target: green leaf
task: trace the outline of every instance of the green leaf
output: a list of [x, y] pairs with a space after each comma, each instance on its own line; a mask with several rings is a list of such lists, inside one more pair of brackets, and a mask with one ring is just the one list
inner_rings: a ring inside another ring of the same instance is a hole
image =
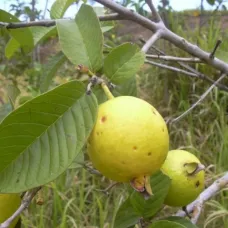
[[119, 84], [125, 81], [136, 74], [144, 62], [144, 58], [145, 58], [144, 54], [139, 48], [137, 45], [129, 43], [125, 43], [117, 47], [110, 52], [106, 57], [104, 61], [104, 72], [107, 77], [115, 84]]
[[112, 29], [114, 27], [112, 26], [103, 26], [101, 27], [102, 33], [104, 33]]
[[82, 164], [84, 161], [84, 150], [81, 150], [76, 157], [72, 163], [69, 167], [69, 169], [78, 169], [83, 167]]
[[[9, 29], [7, 30], [14, 39], [22, 46], [24, 51], [30, 51], [33, 47], [33, 39], [32, 34], [29, 28], [19, 28], [17, 29]], [[3, 10], [0, 10], [0, 21], [3, 22], [21, 22], [15, 16]]]
[[160, 171], [150, 177], [150, 180], [152, 191], [154, 195], [149, 198], [148, 200], [145, 200], [143, 196], [139, 193], [135, 191], [131, 194], [130, 198], [132, 205], [138, 214], [145, 218], [148, 218], [154, 216], [161, 208], [170, 186], [171, 181], [169, 177], [164, 174]]
[[7, 43], [5, 49], [5, 56], [9, 59], [13, 56], [16, 51], [20, 48], [20, 45], [16, 39], [12, 37]]
[[8, 98], [9, 96], [10, 102], [11, 103], [13, 110], [14, 108], [14, 107], [16, 99], [20, 93], [20, 91], [17, 86], [13, 85], [8, 85], [7, 88]]
[[133, 225], [137, 224], [139, 221], [140, 217], [134, 210], [132, 206], [129, 197], [120, 207], [116, 215], [114, 225], [115, 228], [128, 228], [132, 226]]
[[89, 96], [85, 94], [86, 87], [80, 81], [71, 81], [60, 86], [27, 102], [12, 112], [4, 119], [0, 125], [0, 193], [6, 193], [21, 192], [39, 186], [46, 184], [55, 179], [67, 169], [82, 149], [94, 125], [97, 114], [97, 101], [93, 93]]
[[189, 228], [196, 228], [198, 227], [189, 220], [181, 217], [176, 216], [172, 216], [167, 218], [166, 219], [166, 220], [178, 223], [182, 225], [184, 225], [184, 227]]
[[108, 99], [103, 90], [101, 87], [97, 87], [91, 90], [94, 92], [94, 93], [97, 99], [98, 103], [99, 104], [103, 103], [108, 100]]
[[70, 5], [76, 1], [74, 0], [56, 0], [53, 4], [51, 8], [50, 15], [52, 19], [57, 19], [62, 18], [64, 14]]
[[113, 91], [114, 96], [133, 96], [137, 97], [137, 88], [136, 77], [134, 76], [132, 77], [123, 83], [119, 85], [117, 85], [115, 89]]
[[40, 85], [40, 90], [42, 93], [47, 91], [52, 79], [55, 75], [60, 66], [67, 60], [65, 55], [61, 52], [60, 52], [55, 55], [55, 56], [50, 59], [46, 65], [44, 65], [43, 69], [43, 73], [40, 80], [41, 80]]
[[58, 33], [57, 32], [56, 26], [52, 27], [32, 27], [30, 28], [31, 30], [34, 41], [34, 46], [36, 45], [42, 41], [50, 37], [50, 36], [54, 36]]
[[148, 227], [149, 228], [186, 228], [185, 226], [178, 223], [165, 220], [159, 220], [161, 221], [157, 221], [153, 223], [153, 224]]
[[212, 5], [212, 7], [215, 3], [215, 0], [207, 0], [208, 4]]
[[72, 63], [76, 65], [81, 64], [86, 66], [93, 72], [98, 71], [102, 66], [103, 37], [98, 18], [97, 17], [91, 6], [85, 5], [83, 4], [80, 9], [76, 16], [75, 21], [67, 20], [57, 20], [57, 27], [59, 38], [60, 44], [63, 52]]

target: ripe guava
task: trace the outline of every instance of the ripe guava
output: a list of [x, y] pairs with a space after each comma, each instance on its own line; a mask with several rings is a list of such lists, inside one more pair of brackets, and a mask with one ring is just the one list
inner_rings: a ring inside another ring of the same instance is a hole
[[163, 173], [170, 177], [171, 181], [171, 185], [168, 193], [164, 202], [167, 205], [177, 207], [182, 206], [186, 206], [197, 198], [199, 194], [203, 191], [204, 187], [204, 176], [205, 174], [204, 169], [205, 167], [201, 164], [199, 160], [196, 156], [189, 152], [184, 150], [172, 150], [168, 152], [168, 155], [161, 169]]
[[88, 140], [87, 151], [94, 167], [102, 173], [106, 177], [118, 182], [127, 182], [136, 180], [138, 178], [135, 182], [140, 188], [141, 182], [145, 182], [144, 177], [151, 175], [160, 169], [167, 156], [169, 145], [169, 137], [167, 127], [165, 121], [156, 109], [146, 101], [135, 97], [127, 96], [119, 96], [102, 103], [99, 107], [97, 120], [93, 130]]
[[[11, 217], [14, 212], [18, 209], [21, 203], [21, 198], [19, 194], [0, 194], [0, 223], [4, 222], [6, 220], [10, 217]], [[18, 221], [20, 217], [19, 215], [11, 224], [9, 227], [10, 228], [14, 228]]]

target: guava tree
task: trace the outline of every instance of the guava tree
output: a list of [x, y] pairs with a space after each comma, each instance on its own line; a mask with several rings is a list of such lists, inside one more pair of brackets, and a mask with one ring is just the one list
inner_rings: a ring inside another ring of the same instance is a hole
[[[99, 106], [113, 96], [137, 96], [135, 92], [136, 87], [135, 78], [136, 74], [144, 64], [148, 64], [192, 76], [211, 83], [209, 88], [191, 108], [178, 117], [167, 122], [167, 126], [181, 120], [205, 98], [215, 86], [228, 92], [228, 87], [222, 84], [222, 80], [227, 80], [228, 64], [215, 57], [216, 50], [220, 42], [217, 43], [211, 53], [205, 51], [169, 30], [164, 24], [152, 1], [147, 0], [146, 3], [152, 11], [153, 21], [110, 0], [95, 0], [113, 12], [108, 14], [97, 12], [90, 5], [83, 3], [74, 19], [62, 19], [67, 8], [75, 1], [69, 0], [55, 0], [50, 12], [51, 20], [24, 22], [7, 12], [0, 10], [0, 25], [2, 32], [7, 33], [11, 37], [5, 48], [5, 54], [9, 59], [19, 48], [27, 53], [31, 52], [37, 45], [45, 39], [52, 36], [58, 37], [61, 50], [45, 65], [40, 86], [40, 93], [22, 105], [17, 106], [15, 100], [19, 93], [14, 86], [8, 88], [8, 94], [13, 110], [1, 120], [0, 127], [0, 193], [23, 193], [22, 203], [12, 216], [2, 223], [0, 227], [8, 227], [16, 217], [26, 209], [35, 195], [46, 184], [54, 180], [68, 169], [73, 168], [78, 163], [83, 164], [82, 168], [90, 169], [95, 174], [102, 174], [85, 164], [84, 155], [86, 144], [96, 122]], [[184, 207], [174, 215], [168, 215], [162, 218], [158, 215], [162, 208], [172, 180], [163, 173], [164, 172], [159, 171], [151, 176], [149, 184], [144, 182], [145, 188], [151, 185], [152, 189], [149, 199], [145, 199], [137, 188], [131, 188], [129, 184], [123, 185], [129, 193], [129, 197], [120, 207], [115, 220], [115, 228], [135, 227], [136, 223], [143, 227], [195, 227], [205, 201], [214, 196], [219, 190], [227, 185], [228, 177], [227, 173], [202, 192], [195, 201]], [[141, 48], [135, 44], [127, 42], [113, 48], [105, 45], [104, 34], [113, 26], [106, 22], [115, 20], [129, 20], [133, 23], [137, 23], [153, 32], [153, 36]], [[72, 80], [54, 88], [50, 88], [52, 79], [60, 66], [68, 60], [75, 65], [75, 70], [83, 75], [82, 79]], [[147, 55], [148, 50], [160, 39], [165, 39], [193, 57], [186, 57], [167, 56], [164, 52], [156, 48], [157, 55]], [[209, 65], [219, 71], [220, 75], [216, 81], [193, 68], [186, 63], [193, 62]], [[166, 65], [162, 63], [154, 62], [153, 59], [172, 61], [178, 62], [183, 69]], [[189, 172], [193, 173], [197, 171], [199, 167], [194, 163]]]

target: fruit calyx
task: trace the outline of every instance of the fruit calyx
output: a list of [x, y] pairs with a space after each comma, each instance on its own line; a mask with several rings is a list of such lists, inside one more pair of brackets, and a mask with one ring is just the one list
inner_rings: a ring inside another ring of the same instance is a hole
[[190, 163], [186, 163], [185, 162], [184, 167], [188, 175], [192, 176], [197, 174], [198, 173], [203, 170], [205, 170], [205, 166], [203, 164], [195, 162], [188, 162]]
[[133, 188], [133, 189], [142, 194], [145, 199], [149, 199], [153, 194], [150, 183], [150, 176], [139, 176], [141, 177], [133, 178], [130, 182], [130, 183]]

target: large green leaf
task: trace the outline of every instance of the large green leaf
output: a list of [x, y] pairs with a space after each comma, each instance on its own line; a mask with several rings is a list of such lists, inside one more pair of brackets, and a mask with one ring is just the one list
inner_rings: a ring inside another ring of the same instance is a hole
[[161, 221], [157, 221], [153, 223], [153, 224], [148, 227], [149, 228], [186, 228], [185, 226], [178, 223], [165, 220], [159, 220]]
[[51, 8], [50, 15], [52, 19], [57, 19], [62, 18], [65, 12], [72, 3], [77, 2], [74, 0], [56, 0], [53, 4]]
[[131, 77], [135, 75], [142, 65], [143, 65], [145, 56], [143, 52], [141, 51], [137, 45], [129, 43], [125, 43], [117, 47], [110, 52], [106, 57], [104, 61], [104, 72], [107, 77], [115, 84], [119, 84], [125, 81]]
[[16, 39], [12, 37], [7, 43], [5, 49], [5, 56], [9, 59], [13, 56], [16, 51], [20, 48], [20, 44]]
[[113, 91], [114, 96], [124, 96], [122, 95], [129, 96], [133, 96], [137, 97], [137, 88], [136, 77], [134, 76], [132, 77], [123, 83], [119, 85], [117, 85], [115, 89]]
[[[102, 32], [104, 33], [112, 29], [113, 27], [114, 29], [114, 22], [112, 21], [102, 21], [101, 23], [100, 21]], [[105, 14], [105, 9], [104, 7], [96, 6], [98, 7], [94, 6], [93, 9], [97, 15], [98, 16], [104, 16]]]
[[148, 199], [149, 200], [145, 200], [143, 196], [139, 193], [135, 191], [132, 195], [131, 193], [130, 199], [131, 203], [135, 210], [138, 214], [145, 218], [151, 217], [157, 213], [161, 208], [170, 186], [171, 181], [169, 177], [164, 174], [160, 171], [155, 174], [151, 176], [150, 182], [153, 194], [155, 194]]
[[67, 60], [65, 55], [61, 52], [60, 52], [50, 59], [47, 64], [43, 66], [43, 73], [40, 80], [41, 80], [40, 85], [40, 90], [41, 92], [45, 92], [47, 91], [52, 79], [55, 75], [55, 74], [61, 65]]
[[140, 217], [134, 210], [132, 206], [129, 197], [120, 207], [116, 215], [114, 227], [117, 228], [128, 228], [132, 226], [133, 225], [137, 224], [139, 221]]
[[103, 35], [100, 26], [99, 21], [96, 15], [91, 6], [83, 4], [80, 9], [74, 21], [70, 20], [57, 20], [57, 28], [60, 42], [61, 46], [63, 52], [72, 63], [76, 65], [82, 64], [88, 67], [91, 71], [95, 72], [102, 67], [102, 62], [103, 40]]
[[[22, 46], [24, 51], [29, 51], [32, 49], [33, 45], [33, 39], [32, 34], [29, 28], [20, 28], [16, 29], [9, 29], [7, 30], [14, 39]], [[0, 21], [3, 22], [18, 22], [21, 20], [19, 20], [13, 15], [5, 11], [0, 9]]]
[[78, 169], [83, 167], [82, 163], [84, 163], [84, 150], [81, 150], [76, 157], [69, 167], [69, 169]]
[[191, 221], [184, 218], [179, 217], [175, 216], [173, 216], [165, 219], [154, 222], [153, 224], [148, 227], [149, 228], [197, 228], [197, 226], [191, 223]]
[[85, 94], [86, 87], [80, 81], [71, 81], [58, 87], [27, 102], [11, 113], [4, 119], [0, 125], [0, 192], [4, 193], [19, 192], [45, 184], [55, 179], [68, 168], [83, 147], [94, 125], [97, 114], [97, 101], [93, 93], [89, 96]]
[[34, 46], [36, 45], [47, 38], [51, 36], [55, 36], [57, 34], [57, 30], [55, 25], [54, 27], [32, 27], [30, 28], [31, 30], [34, 41]]
[[166, 219], [166, 220], [178, 223], [185, 226], [187, 228], [196, 228], [198, 227], [189, 220], [181, 217], [176, 216], [172, 216], [167, 218]]

